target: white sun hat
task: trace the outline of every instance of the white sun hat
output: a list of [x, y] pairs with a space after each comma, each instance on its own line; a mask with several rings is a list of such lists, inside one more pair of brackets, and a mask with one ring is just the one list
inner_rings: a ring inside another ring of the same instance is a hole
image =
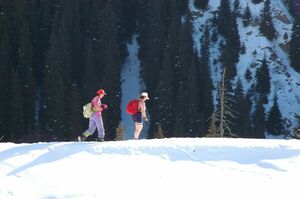
[[139, 95], [145, 97], [145, 99], [149, 100], [148, 93], [147, 92], [143, 92]]

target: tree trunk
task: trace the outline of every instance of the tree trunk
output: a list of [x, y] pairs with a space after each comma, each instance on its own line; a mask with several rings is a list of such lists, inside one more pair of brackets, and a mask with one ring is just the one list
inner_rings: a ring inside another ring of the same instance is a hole
[[224, 101], [225, 85], [225, 77], [226, 69], [224, 66], [222, 74], [222, 82], [220, 90], [220, 137], [223, 137], [224, 135]]

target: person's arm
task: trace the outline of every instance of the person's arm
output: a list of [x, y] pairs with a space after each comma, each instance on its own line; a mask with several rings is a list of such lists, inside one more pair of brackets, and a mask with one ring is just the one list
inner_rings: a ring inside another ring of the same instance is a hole
[[142, 116], [142, 117], [146, 118], [147, 116], [146, 115], [145, 102], [141, 101], [139, 101], [139, 106]]

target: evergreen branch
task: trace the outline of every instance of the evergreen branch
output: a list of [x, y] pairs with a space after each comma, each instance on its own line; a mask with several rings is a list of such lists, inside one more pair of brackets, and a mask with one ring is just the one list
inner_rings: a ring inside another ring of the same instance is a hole
[[225, 110], [228, 109], [228, 111], [235, 112], [233, 113], [238, 113], [238, 112], [231, 108], [227, 106], [226, 108], [225, 106]]
[[234, 119], [238, 117], [234, 115], [233, 116], [232, 112], [226, 112], [226, 110], [224, 116], [228, 115], [229, 116], [232, 118], [234, 118]]

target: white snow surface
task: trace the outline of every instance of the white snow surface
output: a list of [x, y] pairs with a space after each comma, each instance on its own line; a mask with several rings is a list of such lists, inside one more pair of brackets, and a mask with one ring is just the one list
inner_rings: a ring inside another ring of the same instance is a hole
[[96, 142], [84, 142], [80, 143], [68, 142], [39, 143], [29, 144], [0, 143], [0, 198], [7, 199], [82, 199], [97, 199], [101, 198], [110, 199], [131, 198], [129, 199], [178, 198], [196, 199], [203, 198], [218, 199], [222, 198], [239, 199], [267, 198], [278, 199], [286, 198], [293, 199], [299, 198], [300, 161], [300, 140], [246, 139], [214, 138], [172, 138], [166, 139], [115, 141], [102, 143]]

